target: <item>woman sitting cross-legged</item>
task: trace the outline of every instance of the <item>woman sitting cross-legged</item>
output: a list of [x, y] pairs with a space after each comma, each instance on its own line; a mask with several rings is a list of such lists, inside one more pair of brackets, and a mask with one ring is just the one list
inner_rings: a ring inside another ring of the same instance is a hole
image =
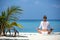
[[[53, 30], [51, 26], [50, 28], [50, 25], [48, 21], [47, 22], [47, 17], [45, 15], [43, 18], [43, 21], [41, 21], [40, 25], [37, 29], [37, 31], [41, 34], [45, 33], [50, 34], [52, 31]], [[42, 28], [42, 30], [39, 29]], [[49, 28], [51, 29], [48, 29]]]

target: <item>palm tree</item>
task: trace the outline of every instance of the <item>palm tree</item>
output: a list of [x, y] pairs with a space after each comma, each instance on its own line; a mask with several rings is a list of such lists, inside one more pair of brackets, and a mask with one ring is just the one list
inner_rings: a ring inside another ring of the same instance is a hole
[[15, 16], [11, 16], [18, 13], [21, 14], [21, 11], [23, 11], [20, 7], [14, 6], [11, 7], [10, 8], [8, 7], [9, 8], [5, 11], [2, 11], [1, 15], [2, 14], [0, 17], [0, 29], [1, 33], [0, 34], [3, 33], [4, 36], [5, 34], [5, 30], [6, 28], [10, 30], [13, 26], [16, 26], [21, 28], [24, 27], [20, 24], [18, 24], [15, 22], [14, 21], [12, 22], [10, 23], [9, 19], [10, 21], [13, 17], [13, 20], [17, 19], [16, 18]]
[[0, 34], [4, 32], [5, 24], [6, 20], [5, 19], [5, 12], [2, 12], [2, 15], [0, 17], [0, 31], [1, 33]]

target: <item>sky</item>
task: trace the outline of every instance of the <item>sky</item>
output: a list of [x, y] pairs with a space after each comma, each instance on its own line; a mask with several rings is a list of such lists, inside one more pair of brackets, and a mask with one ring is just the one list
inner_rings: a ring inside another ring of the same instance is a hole
[[46, 15], [48, 19], [53, 20], [58, 19], [56, 20], [60, 20], [60, 0], [0, 0], [0, 13], [1, 15], [1, 11], [5, 10], [9, 7], [13, 6], [17, 6], [21, 7], [22, 10], [23, 8], [22, 14], [17, 16], [18, 15], [14, 15], [16, 16], [20, 19], [32, 20], [36, 20], [34, 19], [39, 20], [43, 19], [43, 16]]

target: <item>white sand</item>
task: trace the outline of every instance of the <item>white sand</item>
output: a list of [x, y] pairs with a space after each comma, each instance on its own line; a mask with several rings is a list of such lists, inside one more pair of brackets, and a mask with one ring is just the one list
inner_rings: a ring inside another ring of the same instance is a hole
[[[53, 34], [48, 35], [47, 33], [45, 36], [45, 34], [33, 33], [22, 33], [24, 32], [20, 33], [19, 34], [19, 35], [24, 36], [28, 36], [26, 37], [0, 37], [0, 39], [14, 39], [27, 40], [60, 40], [60, 32], [56, 32]], [[13, 32], [12, 34], [14, 34]], [[18, 35], [18, 34], [17, 34], [17, 35]]]

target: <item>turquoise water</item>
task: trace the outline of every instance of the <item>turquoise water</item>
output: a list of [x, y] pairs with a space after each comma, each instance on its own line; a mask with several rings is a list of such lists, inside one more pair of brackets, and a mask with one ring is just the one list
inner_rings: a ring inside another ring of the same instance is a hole
[[[20, 20], [22, 21], [17, 21], [17, 23], [22, 24], [24, 28], [22, 29], [21, 29], [17, 27], [14, 27], [20, 32], [37, 32], [36, 28], [38, 27], [41, 21], [39, 20]], [[60, 32], [60, 21], [49, 21], [52, 28], [53, 27], [54, 28], [53, 32]]]

